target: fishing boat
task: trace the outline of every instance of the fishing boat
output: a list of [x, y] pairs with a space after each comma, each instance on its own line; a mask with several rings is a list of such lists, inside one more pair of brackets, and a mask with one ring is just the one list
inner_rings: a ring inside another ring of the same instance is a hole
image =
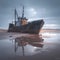
[[24, 16], [24, 7], [23, 5], [22, 16], [23, 17], [18, 16], [17, 10], [15, 8], [14, 13], [15, 19], [14, 23], [10, 23], [9, 25], [8, 32], [17, 32], [24, 33], [35, 34], [39, 34], [41, 30], [41, 28], [42, 28], [44, 24], [44, 20], [43, 19], [37, 20], [30, 22], [26, 22], [29, 20], [25, 17]]

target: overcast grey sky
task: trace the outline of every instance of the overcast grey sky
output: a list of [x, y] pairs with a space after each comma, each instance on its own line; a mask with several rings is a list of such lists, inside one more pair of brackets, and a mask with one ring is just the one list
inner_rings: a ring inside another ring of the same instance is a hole
[[0, 27], [6, 27], [4, 28], [8, 27], [8, 24], [10, 21], [11, 23], [13, 19], [14, 21], [14, 9], [16, 8], [18, 12], [19, 15], [21, 16], [22, 5], [26, 6], [25, 7], [25, 15], [28, 19], [32, 19], [43, 18], [45, 22], [45, 23], [50, 24], [50, 23], [53, 24], [59, 24], [60, 22], [60, 0], [0, 0]]

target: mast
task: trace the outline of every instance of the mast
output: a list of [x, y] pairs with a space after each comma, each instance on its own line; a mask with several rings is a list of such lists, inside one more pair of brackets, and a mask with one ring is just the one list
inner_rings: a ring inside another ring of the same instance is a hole
[[16, 8], [14, 12], [15, 20], [15, 27], [16, 25]]
[[22, 18], [24, 18], [24, 5], [23, 7], [22, 14]]
[[18, 14], [16, 10], [16, 8], [14, 12], [15, 20], [15, 27], [16, 25], [16, 18], [18, 18]]

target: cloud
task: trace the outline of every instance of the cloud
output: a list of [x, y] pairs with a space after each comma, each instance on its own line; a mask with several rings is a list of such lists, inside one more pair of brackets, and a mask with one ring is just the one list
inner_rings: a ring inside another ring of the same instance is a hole
[[[30, 12], [29, 11], [26, 11], [26, 10], [28, 10], [29, 8], [32, 8], [35, 9], [36, 12], [38, 13], [33, 18], [48, 18], [49, 17], [51, 18], [53, 17], [54, 19], [56, 19], [56, 21], [58, 20], [56, 18], [60, 17], [60, 0], [0, 0], [0, 26], [2, 26], [3, 27], [3, 25], [2, 24], [6, 25], [7, 24], [14, 19], [14, 10], [16, 8], [17, 9], [18, 13], [21, 16], [21, 9], [22, 9], [22, 5], [24, 5], [25, 6], [25, 15], [27, 18], [31, 18], [31, 16], [28, 16]], [[49, 21], [46, 20], [45, 22], [47, 22], [48, 23]], [[7, 21], [9, 22], [7, 23]], [[59, 23], [58, 21], [57, 23]], [[19, 10], [20, 10], [20, 11]], [[50, 20], [50, 19], [49, 20]], [[52, 20], [52, 19], [51, 19]], [[4, 22], [5, 21], [5, 22]], [[51, 22], [51, 21], [50, 21]]]

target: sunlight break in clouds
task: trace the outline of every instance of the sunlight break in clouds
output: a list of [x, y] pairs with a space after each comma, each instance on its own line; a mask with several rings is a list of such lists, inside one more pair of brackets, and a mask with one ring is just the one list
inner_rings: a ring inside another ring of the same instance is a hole
[[34, 8], [30, 8], [29, 11], [31, 16], [35, 16], [37, 13], [35, 9]]

